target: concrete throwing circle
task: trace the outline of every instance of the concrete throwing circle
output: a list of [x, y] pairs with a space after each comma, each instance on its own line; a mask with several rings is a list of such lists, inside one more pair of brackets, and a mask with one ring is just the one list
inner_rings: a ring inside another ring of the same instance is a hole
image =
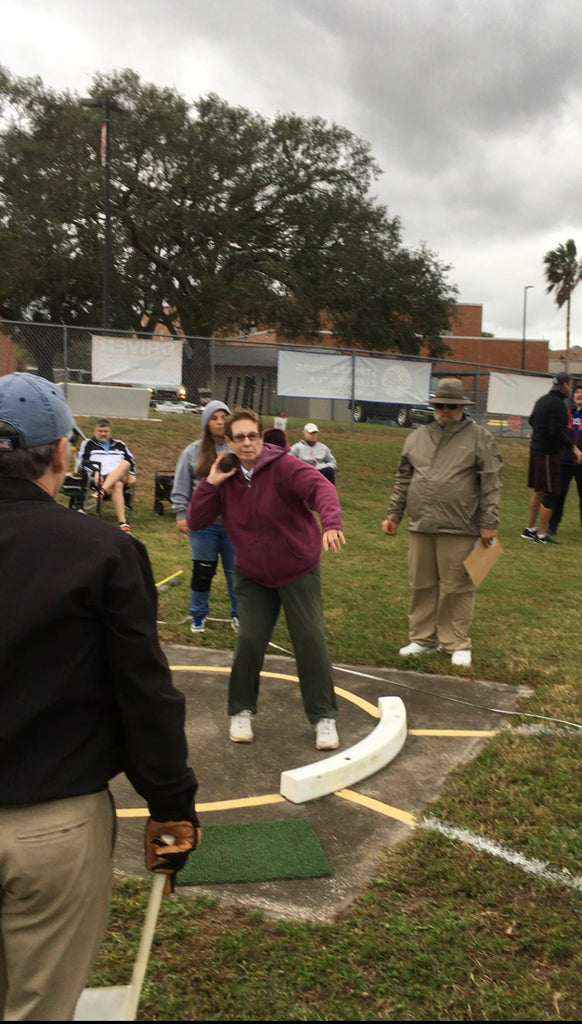
[[[303, 804], [291, 803], [279, 794], [281, 772], [331, 756], [314, 748], [314, 730], [303, 712], [294, 659], [267, 654], [261, 680], [258, 713], [253, 720], [255, 741], [247, 745], [229, 741], [226, 702], [231, 653], [202, 648], [171, 646], [165, 648], [176, 687], [185, 694], [187, 709], [186, 727], [190, 756], [199, 784], [196, 802], [202, 825], [301, 817], [310, 820], [333, 870], [329, 878], [206, 886], [177, 892], [207, 892], [226, 900], [261, 909], [271, 916], [328, 921], [359, 892], [376, 870], [383, 850], [409, 835], [427, 803], [436, 798], [450, 768], [474, 755], [504, 720], [502, 711], [512, 712], [519, 690], [502, 684], [365, 666], [335, 666], [340, 750], [362, 741], [377, 725], [379, 697], [400, 696], [406, 708], [407, 738], [400, 752], [388, 765], [353, 786]], [[146, 806], [123, 775], [111, 783], [120, 818], [115, 867], [123, 874], [146, 876], [142, 853]]]

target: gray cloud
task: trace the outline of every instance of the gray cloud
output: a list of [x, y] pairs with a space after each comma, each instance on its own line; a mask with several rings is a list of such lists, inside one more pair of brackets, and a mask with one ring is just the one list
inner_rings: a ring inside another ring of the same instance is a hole
[[[5, 63], [15, 75], [40, 75], [47, 86], [84, 92], [95, 74], [132, 66], [145, 80], [174, 87], [190, 100], [213, 90], [231, 103], [244, 105], [268, 117], [282, 110], [334, 120], [368, 141], [383, 172], [375, 190], [380, 201], [402, 219], [405, 242], [413, 247], [424, 241], [454, 268], [449, 277], [461, 287], [460, 301], [484, 303], [484, 327], [499, 335], [521, 336], [523, 286], [534, 285], [528, 296], [528, 335], [549, 338], [556, 348], [564, 343], [564, 317], [545, 292], [542, 261], [545, 251], [572, 236], [582, 245], [578, 171], [582, 157], [582, 134], [578, 113], [582, 96], [582, 8], [573, 0], [414, 0], [214, 0], [165, 0], [103, 0], [95, 7], [72, 0], [22, 0], [5, 15]], [[577, 316], [577, 294], [574, 298], [572, 342], [582, 344], [582, 316]]]

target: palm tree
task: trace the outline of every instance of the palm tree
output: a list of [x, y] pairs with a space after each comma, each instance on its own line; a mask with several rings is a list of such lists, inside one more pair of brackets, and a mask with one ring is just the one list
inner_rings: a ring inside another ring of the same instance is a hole
[[544, 258], [546, 280], [548, 281], [547, 293], [554, 291], [556, 304], [560, 309], [565, 303], [567, 309], [566, 332], [566, 355], [565, 370], [569, 373], [570, 329], [571, 299], [572, 293], [582, 276], [582, 266], [577, 259], [577, 248], [573, 239], [569, 239], [565, 244], [561, 244], [555, 249], [548, 252]]

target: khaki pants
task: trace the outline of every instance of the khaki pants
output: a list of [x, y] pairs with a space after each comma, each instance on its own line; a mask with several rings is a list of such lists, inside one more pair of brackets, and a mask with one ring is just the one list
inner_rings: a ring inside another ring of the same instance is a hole
[[109, 790], [98, 793], [21, 807], [1, 806], [0, 814], [0, 1018], [6, 1021], [72, 1021], [76, 1004], [98, 953], [107, 927], [112, 884], [115, 811]]
[[468, 636], [474, 611], [474, 585], [463, 564], [464, 560], [474, 547], [477, 537], [451, 534], [428, 534], [409, 531], [409, 582], [412, 593], [409, 608], [409, 640], [431, 647], [439, 642], [447, 653], [463, 649], [470, 649], [471, 643]]

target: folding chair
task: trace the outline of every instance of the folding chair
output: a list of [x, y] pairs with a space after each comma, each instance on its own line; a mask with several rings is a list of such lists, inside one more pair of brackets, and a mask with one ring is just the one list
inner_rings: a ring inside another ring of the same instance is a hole
[[86, 505], [91, 492], [92, 475], [91, 470], [86, 467], [82, 467], [80, 473], [71, 473], [67, 474], [59, 492], [69, 497], [69, 508], [73, 510], [84, 512], [86, 511]]
[[[95, 511], [98, 516], [101, 516], [103, 501], [110, 501], [110, 495], [103, 496], [101, 492], [101, 463], [97, 462], [89, 462], [87, 471], [89, 478], [89, 492], [87, 498], [88, 499], [84, 507], [84, 511]], [[124, 486], [124, 501], [126, 522], [131, 522], [133, 517], [135, 483], [133, 484]]]
[[174, 471], [169, 472], [159, 472], [155, 474], [154, 513], [158, 515], [163, 515], [164, 511], [164, 501], [171, 502], [171, 493], [174, 482]]

